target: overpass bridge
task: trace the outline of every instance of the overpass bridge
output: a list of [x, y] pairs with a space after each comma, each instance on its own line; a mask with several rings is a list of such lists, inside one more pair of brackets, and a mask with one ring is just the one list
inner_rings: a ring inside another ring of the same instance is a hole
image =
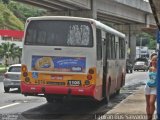
[[143, 0], [99, 0], [14, 0], [39, 7], [44, 8], [48, 10], [48, 13], [51, 13], [51, 15], [57, 12], [58, 13], [63, 15], [82, 16], [83, 14], [83, 17], [92, 17], [92, 18], [104, 21], [109, 21], [113, 23], [120, 24], [155, 24], [151, 9], [149, 3]]
[[143, 0], [14, 0], [16, 1], [24, 3], [43, 8], [47, 10], [47, 15], [62, 15], [73, 16], [88, 17], [99, 20], [106, 24], [108, 24], [122, 32], [126, 34], [128, 42], [128, 48], [130, 48], [130, 55], [129, 57], [132, 61], [133, 62], [135, 58], [136, 54], [136, 35], [140, 32], [142, 28], [148, 28], [151, 26], [156, 25], [154, 18], [152, 14], [152, 11], [149, 3]]

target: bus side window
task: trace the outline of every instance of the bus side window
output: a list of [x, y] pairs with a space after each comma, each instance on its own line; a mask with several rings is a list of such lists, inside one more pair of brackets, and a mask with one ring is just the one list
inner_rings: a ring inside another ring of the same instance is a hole
[[99, 29], [96, 30], [96, 34], [97, 40], [96, 39], [97, 43], [97, 60], [101, 60], [102, 58], [102, 41], [101, 30]]
[[126, 50], [125, 41], [123, 38], [121, 38], [123, 42], [123, 59], [125, 59], [125, 54]]
[[108, 33], [106, 38], [107, 40], [107, 57], [108, 59], [112, 59], [112, 43], [111, 34]]
[[117, 35], [115, 38], [115, 55], [116, 59], [119, 59], [119, 40], [118, 42], [119, 38]]
[[116, 53], [115, 49], [116, 51], [115, 40], [115, 36], [113, 34], [111, 37], [111, 43], [112, 41], [111, 45], [112, 49], [111, 47], [112, 51], [112, 59], [115, 59], [116, 57]]
[[119, 58], [121, 59], [125, 59], [125, 40], [123, 38], [119, 38]]

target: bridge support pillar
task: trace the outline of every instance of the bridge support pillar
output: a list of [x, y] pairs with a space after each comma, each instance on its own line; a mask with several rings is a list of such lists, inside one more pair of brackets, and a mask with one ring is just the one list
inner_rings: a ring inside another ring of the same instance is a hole
[[129, 57], [130, 63], [131, 61], [133, 65], [134, 62], [136, 57], [136, 34], [134, 33], [130, 33], [132, 34], [126, 34], [126, 38], [127, 37], [129, 42], [127, 43], [129, 43], [129, 47], [130, 51]]
[[129, 61], [133, 64], [135, 60], [136, 56], [136, 38], [137, 34], [133, 33], [130, 34], [126, 33], [125, 32], [126, 38], [127, 43], [126, 46], [127, 50], [126, 48], [127, 54], [127, 59], [129, 59]]

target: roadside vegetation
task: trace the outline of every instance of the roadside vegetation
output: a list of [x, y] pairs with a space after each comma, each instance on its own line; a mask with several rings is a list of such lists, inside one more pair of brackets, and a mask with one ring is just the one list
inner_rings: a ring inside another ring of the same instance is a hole
[[18, 62], [16, 63], [21, 63], [22, 49], [17, 46], [15, 45], [17, 44], [7, 42], [6, 43], [2, 43], [0, 46], [0, 56], [1, 60], [5, 60], [4, 61], [3, 65], [1, 62], [0, 69], [0, 73], [2, 73], [6, 72], [7, 68], [9, 64], [9, 60], [13, 60], [13, 61], [17, 58], [18, 58]]
[[[28, 17], [42, 16], [46, 11], [43, 9], [41, 9], [28, 5], [13, 1], [14, 0], [0, 0], [0, 29], [4, 29], [19, 30], [24, 30], [24, 26], [25, 22]], [[0, 59], [3, 60], [3, 63], [0, 63], [0, 74], [5, 72], [9, 64], [9, 60], [13, 60], [17, 59], [17, 63], [21, 63], [21, 61], [22, 49], [17, 46], [13, 43], [5, 42], [7, 43], [2, 43], [0, 46]]]
[[20, 30], [24, 30], [24, 24], [27, 18], [29, 17], [38, 16], [42, 16], [46, 11], [42, 9], [37, 8], [29, 5], [24, 4], [10, 0], [0, 0], [0, 29], [5, 29]]
[[0, 65], [0, 74], [7, 72], [5, 71], [7, 70], [5, 65]]
[[136, 45], [137, 46], [147, 46], [149, 49], [156, 50], [156, 40], [155, 36], [151, 35], [147, 33], [143, 33], [145, 32], [142, 33], [137, 36]]
[[22, 21], [19, 20], [13, 13], [14, 12], [12, 12], [8, 9], [6, 5], [2, 4], [2, 2], [0, 2], [0, 28], [3, 29], [10, 29], [19, 30], [23, 30], [24, 28], [24, 23], [23, 25]]
[[0, 48], [0, 56], [3, 60], [4, 58], [6, 68], [9, 64], [9, 62], [8, 64], [9, 59], [14, 60], [17, 58], [18, 58], [18, 62], [21, 63], [20, 58], [21, 60], [22, 50], [22, 49], [17, 46], [16, 45], [16, 44], [8, 42], [4, 43], [1, 43]]
[[33, 17], [40, 16], [44, 15], [46, 11], [43, 9], [38, 8], [33, 6], [28, 5], [13, 1], [10, 1], [8, 5], [7, 4], [8, 9], [9, 9], [13, 12], [16, 17], [24, 23], [25, 23], [26, 19], [29, 17]]

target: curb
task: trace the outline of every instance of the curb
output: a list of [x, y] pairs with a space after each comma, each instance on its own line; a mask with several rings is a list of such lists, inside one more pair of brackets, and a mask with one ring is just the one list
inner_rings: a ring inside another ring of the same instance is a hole
[[141, 88], [139, 89], [130, 95], [125, 99], [122, 101], [116, 106], [111, 110], [106, 113], [107, 114], [146, 114], [145, 109], [146, 104], [145, 101], [144, 88]]

